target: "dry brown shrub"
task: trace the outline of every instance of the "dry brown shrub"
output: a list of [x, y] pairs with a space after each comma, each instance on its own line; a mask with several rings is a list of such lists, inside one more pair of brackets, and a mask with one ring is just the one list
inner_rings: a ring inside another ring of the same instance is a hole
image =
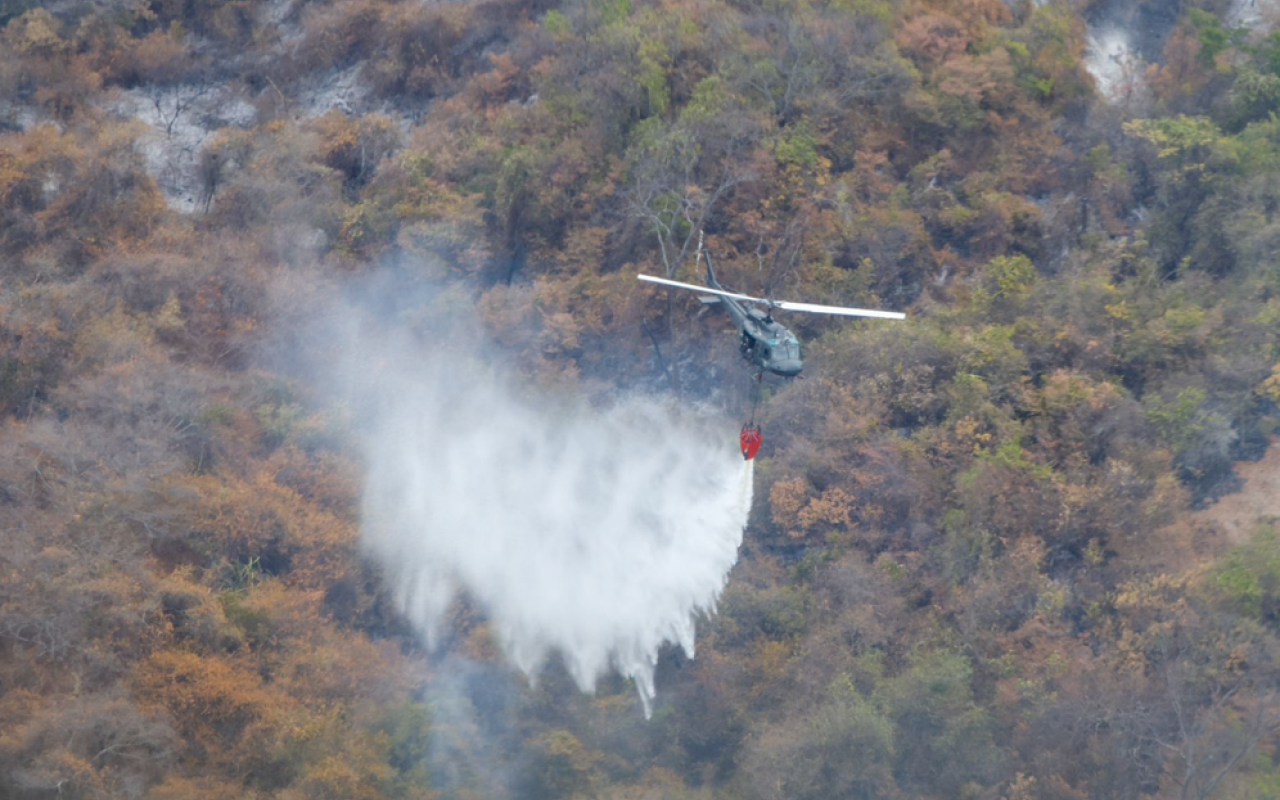
[[260, 795], [256, 792], [245, 788], [241, 781], [228, 781], [210, 777], [192, 778], [171, 774], [159, 784], [151, 789], [148, 796], [152, 800], [256, 800]]
[[109, 51], [100, 53], [97, 60], [107, 80], [129, 86], [145, 83], [166, 83], [181, 82], [193, 66], [183, 44], [172, 32], [156, 30], [141, 39], [127, 39], [113, 46], [105, 43], [99, 46], [105, 49], [111, 47]]
[[0, 742], [0, 786], [23, 795], [50, 792], [55, 785], [59, 792], [81, 796], [116, 796], [122, 786], [131, 785], [142, 788], [156, 781], [171, 766], [178, 739], [162, 715], [144, 714], [117, 689], [104, 693], [68, 695], [50, 701], [7, 729]]
[[358, 187], [369, 180], [381, 161], [398, 147], [400, 136], [398, 130], [390, 119], [382, 115], [371, 115], [353, 119], [334, 109], [310, 124], [319, 135], [317, 156], [320, 162], [342, 174], [348, 187]]
[[461, 61], [472, 59], [460, 45], [469, 22], [468, 9], [459, 5], [432, 6], [405, 4], [396, 7], [386, 15], [381, 33], [379, 50], [362, 71], [377, 96], [425, 100], [442, 93], [450, 81], [462, 71]]
[[383, 17], [387, 12], [387, 4], [378, 0], [355, 0], [351, 2], [309, 9], [304, 19], [305, 34], [292, 52], [287, 75], [295, 79], [315, 70], [346, 66], [370, 55], [379, 45]]
[[360, 472], [356, 464], [341, 455], [329, 452], [308, 453], [292, 444], [287, 444], [276, 451], [268, 462], [268, 468], [273, 470], [275, 482], [296, 492], [307, 501], [340, 517], [352, 517], [358, 510], [362, 488]]
[[963, 23], [948, 14], [933, 12], [917, 16], [902, 26], [897, 35], [898, 41], [904, 52], [922, 66], [935, 67], [945, 62], [952, 57], [964, 53], [971, 42], [971, 38]]
[[148, 235], [165, 210], [163, 198], [149, 175], [136, 143], [143, 130], [139, 123], [107, 125], [65, 134], [45, 126], [0, 142], [0, 196], [7, 195], [13, 201], [8, 214], [27, 234], [26, 242], [52, 245], [68, 262], [61, 269], [74, 272], [112, 245], [134, 243]]
[[243, 659], [208, 656], [177, 650], [160, 650], [139, 664], [131, 676], [134, 692], [147, 710], [169, 715], [195, 755], [224, 768], [259, 758], [279, 737], [278, 727], [286, 723], [293, 704], [291, 697], [266, 687], [252, 663]]
[[[237, 257], [270, 263], [299, 263], [321, 254], [336, 240], [344, 208], [342, 197], [343, 176], [319, 160], [319, 135], [309, 129], [298, 129], [288, 122], [277, 120], [266, 124], [254, 137], [251, 145], [235, 142], [236, 164], [222, 179], [208, 213], [200, 220], [217, 248], [238, 249]], [[229, 230], [236, 232], [231, 237], [218, 234]]]

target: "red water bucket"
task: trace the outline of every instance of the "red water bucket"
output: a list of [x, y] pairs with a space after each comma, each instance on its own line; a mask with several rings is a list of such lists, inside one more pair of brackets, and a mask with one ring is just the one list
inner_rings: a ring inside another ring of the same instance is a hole
[[759, 426], [743, 425], [740, 435], [740, 447], [744, 460], [750, 460], [755, 457], [762, 443], [763, 439], [762, 433]]

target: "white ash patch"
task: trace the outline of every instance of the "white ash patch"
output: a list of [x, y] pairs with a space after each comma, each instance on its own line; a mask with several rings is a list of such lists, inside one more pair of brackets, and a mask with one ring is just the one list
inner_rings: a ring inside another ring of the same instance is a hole
[[212, 84], [179, 84], [165, 87], [154, 86], [140, 87], [119, 93], [111, 109], [122, 116], [142, 121], [152, 130], [137, 143], [149, 170], [164, 193], [169, 208], [186, 213], [194, 212], [201, 205], [203, 190], [198, 172], [200, 152], [214, 133], [225, 127], [250, 127], [256, 122], [257, 110], [227, 86]]
[[361, 61], [346, 68], [332, 70], [317, 78], [310, 78], [297, 94], [296, 100], [307, 118], [318, 117], [332, 110], [337, 109], [349, 115], [357, 115], [367, 111], [366, 107], [370, 90], [360, 80], [359, 74], [365, 62]]
[[39, 121], [39, 116], [35, 109], [15, 102], [0, 101], [0, 133], [7, 130], [25, 132], [31, 130]]
[[318, 118], [333, 110], [340, 111], [348, 116], [356, 117], [377, 113], [390, 118], [406, 135], [431, 104], [415, 105], [406, 101], [398, 103], [390, 99], [379, 102], [371, 96], [372, 90], [361, 79], [361, 72], [367, 62], [363, 60], [345, 68], [331, 70], [321, 75], [313, 75], [306, 78], [292, 98], [300, 113], [301, 118], [308, 120]]
[[281, 42], [288, 42], [299, 38], [303, 33], [303, 29], [299, 22], [300, 16], [300, 8], [303, 4], [302, 0], [270, 0], [263, 8], [262, 20], [265, 24], [274, 28]]
[[1224, 25], [1229, 28], [1246, 28], [1252, 33], [1267, 33], [1280, 22], [1280, 0], [1233, 0], [1224, 16]]
[[1141, 57], [1134, 49], [1128, 34], [1123, 28], [1118, 26], [1092, 30], [1088, 33], [1084, 65], [1096, 82], [1099, 93], [1105, 98], [1113, 101], [1131, 95], [1139, 86], [1144, 67]]

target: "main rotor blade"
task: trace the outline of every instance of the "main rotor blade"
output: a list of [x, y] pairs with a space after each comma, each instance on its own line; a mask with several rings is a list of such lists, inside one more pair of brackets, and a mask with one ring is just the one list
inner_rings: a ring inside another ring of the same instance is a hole
[[899, 312], [838, 307], [785, 301], [773, 301], [772, 306], [783, 310], [851, 316], [867, 317], [902, 320], [907, 315]]
[[663, 285], [692, 290], [705, 294], [715, 295], [743, 301], [764, 304], [769, 304], [766, 300], [707, 287], [680, 282], [641, 274], [637, 276], [639, 280]]
[[850, 308], [784, 301], [773, 301], [682, 282], [640, 274], [638, 280], [695, 291], [705, 294], [715, 295], [763, 305], [784, 310], [804, 312], [901, 320], [906, 318], [904, 313], [887, 311]]

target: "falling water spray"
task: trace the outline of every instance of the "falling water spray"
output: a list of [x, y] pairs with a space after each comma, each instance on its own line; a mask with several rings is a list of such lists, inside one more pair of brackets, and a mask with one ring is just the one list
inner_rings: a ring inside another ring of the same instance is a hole
[[493, 366], [477, 359], [441, 361], [419, 353], [367, 387], [379, 396], [373, 424], [367, 436], [368, 473], [364, 506], [364, 543], [368, 553], [380, 564], [404, 613], [430, 643], [437, 640], [443, 614], [460, 590], [484, 609], [494, 635], [511, 661], [534, 677], [552, 653], [558, 653], [581, 689], [592, 691], [599, 677], [612, 668], [635, 681], [647, 717], [655, 694], [654, 673], [660, 646], [670, 641], [693, 657], [696, 617], [711, 612], [736, 557], [751, 504], [753, 462], [744, 462], [736, 450], [735, 427], [718, 415], [694, 411], [659, 398], [629, 398], [602, 410], [579, 403], [539, 399]]

